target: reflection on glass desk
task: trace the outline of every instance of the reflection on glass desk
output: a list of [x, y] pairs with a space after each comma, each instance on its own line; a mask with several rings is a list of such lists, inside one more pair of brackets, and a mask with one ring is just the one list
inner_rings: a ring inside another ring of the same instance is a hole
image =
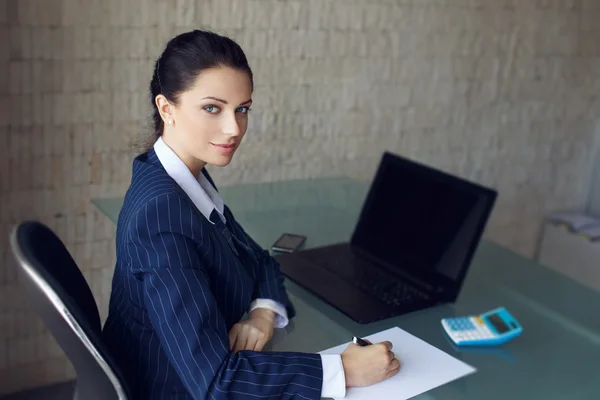
[[[600, 292], [583, 286], [568, 278], [484, 239], [480, 245], [457, 302], [367, 325], [358, 324], [287, 279], [286, 286], [298, 313], [288, 328], [277, 332], [270, 346], [272, 350], [317, 352], [351, 340], [354, 335], [365, 336], [393, 326], [401, 328], [477, 368], [477, 373], [433, 390], [415, 398], [448, 400], [537, 399], [551, 400], [597, 399], [600, 391]], [[253, 238], [266, 249], [284, 232], [307, 235], [306, 248], [349, 240], [368, 188], [367, 184], [346, 178], [326, 178], [268, 183], [238, 185], [220, 188], [220, 192], [236, 218]], [[482, 349], [459, 349], [446, 338], [440, 323], [441, 318], [479, 313], [504, 305], [524, 327], [523, 335], [501, 347]], [[98, 209], [115, 223], [122, 204], [122, 198], [92, 200]]]

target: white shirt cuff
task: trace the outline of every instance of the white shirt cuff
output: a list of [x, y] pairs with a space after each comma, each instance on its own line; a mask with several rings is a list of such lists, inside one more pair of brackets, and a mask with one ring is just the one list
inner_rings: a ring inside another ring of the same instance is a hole
[[259, 298], [252, 301], [249, 308], [249, 312], [257, 308], [264, 308], [272, 310], [275, 314], [275, 318], [274, 325], [275, 328], [283, 328], [288, 325], [289, 321], [286, 309], [283, 305], [277, 302], [270, 299], [263, 299]]
[[321, 355], [323, 371], [323, 380], [321, 397], [342, 398], [346, 396], [346, 383], [342, 360], [340, 355]]

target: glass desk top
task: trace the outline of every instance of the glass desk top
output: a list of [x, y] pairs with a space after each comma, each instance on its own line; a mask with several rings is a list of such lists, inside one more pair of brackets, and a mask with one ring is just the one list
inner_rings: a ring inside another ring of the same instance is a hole
[[[557, 400], [600, 399], [600, 292], [583, 286], [565, 276], [485, 240], [480, 244], [457, 302], [366, 325], [358, 324], [293, 282], [286, 280], [286, 287], [298, 314], [286, 329], [277, 331], [269, 347], [274, 350], [316, 352], [350, 341], [353, 335], [365, 336], [395, 326], [399, 327], [478, 369], [477, 373], [430, 391], [414, 399], [474, 400], [515, 399]], [[238, 185], [220, 188], [220, 192], [237, 219], [251, 236], [265, 248], [269, 248], [283, 231], [307, 235], [306, 248], [349, 240], [368, 188], [367, 184], [345, 178], [326, 178], [268, 183]], [[446, 337], [440, 323], [440, 318], [480, 313], [499, 306], [506, 306], [524, 327], [523, 335], [501, 347], [484, 349], [458, 349]], [[116, 222], [123, 198], [93, 199], [95, 206], [112, 221]]]

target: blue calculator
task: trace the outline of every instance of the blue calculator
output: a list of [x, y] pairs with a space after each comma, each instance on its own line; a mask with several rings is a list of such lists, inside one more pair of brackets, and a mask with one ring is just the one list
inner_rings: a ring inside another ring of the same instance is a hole
[[441, 320], [442, 325], [445, 331], [453, 342], [459, 346], [493, 346], [502, 344], [520, 335], [523, 329], [513, 316], [503, 306], [482, 314], [462, 317], [445, 318]]

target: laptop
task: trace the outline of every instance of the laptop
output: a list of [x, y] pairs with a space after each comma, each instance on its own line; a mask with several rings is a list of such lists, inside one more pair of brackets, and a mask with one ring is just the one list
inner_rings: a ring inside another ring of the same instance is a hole
[[369, 323], [446, 303], [454, 302], [457, 298], [497, 197], [496, 191], [389, 152], [384, 152], [349, 242], [324, 246], [276, 256], [284, 275], [322, 299], [358, 323]]

